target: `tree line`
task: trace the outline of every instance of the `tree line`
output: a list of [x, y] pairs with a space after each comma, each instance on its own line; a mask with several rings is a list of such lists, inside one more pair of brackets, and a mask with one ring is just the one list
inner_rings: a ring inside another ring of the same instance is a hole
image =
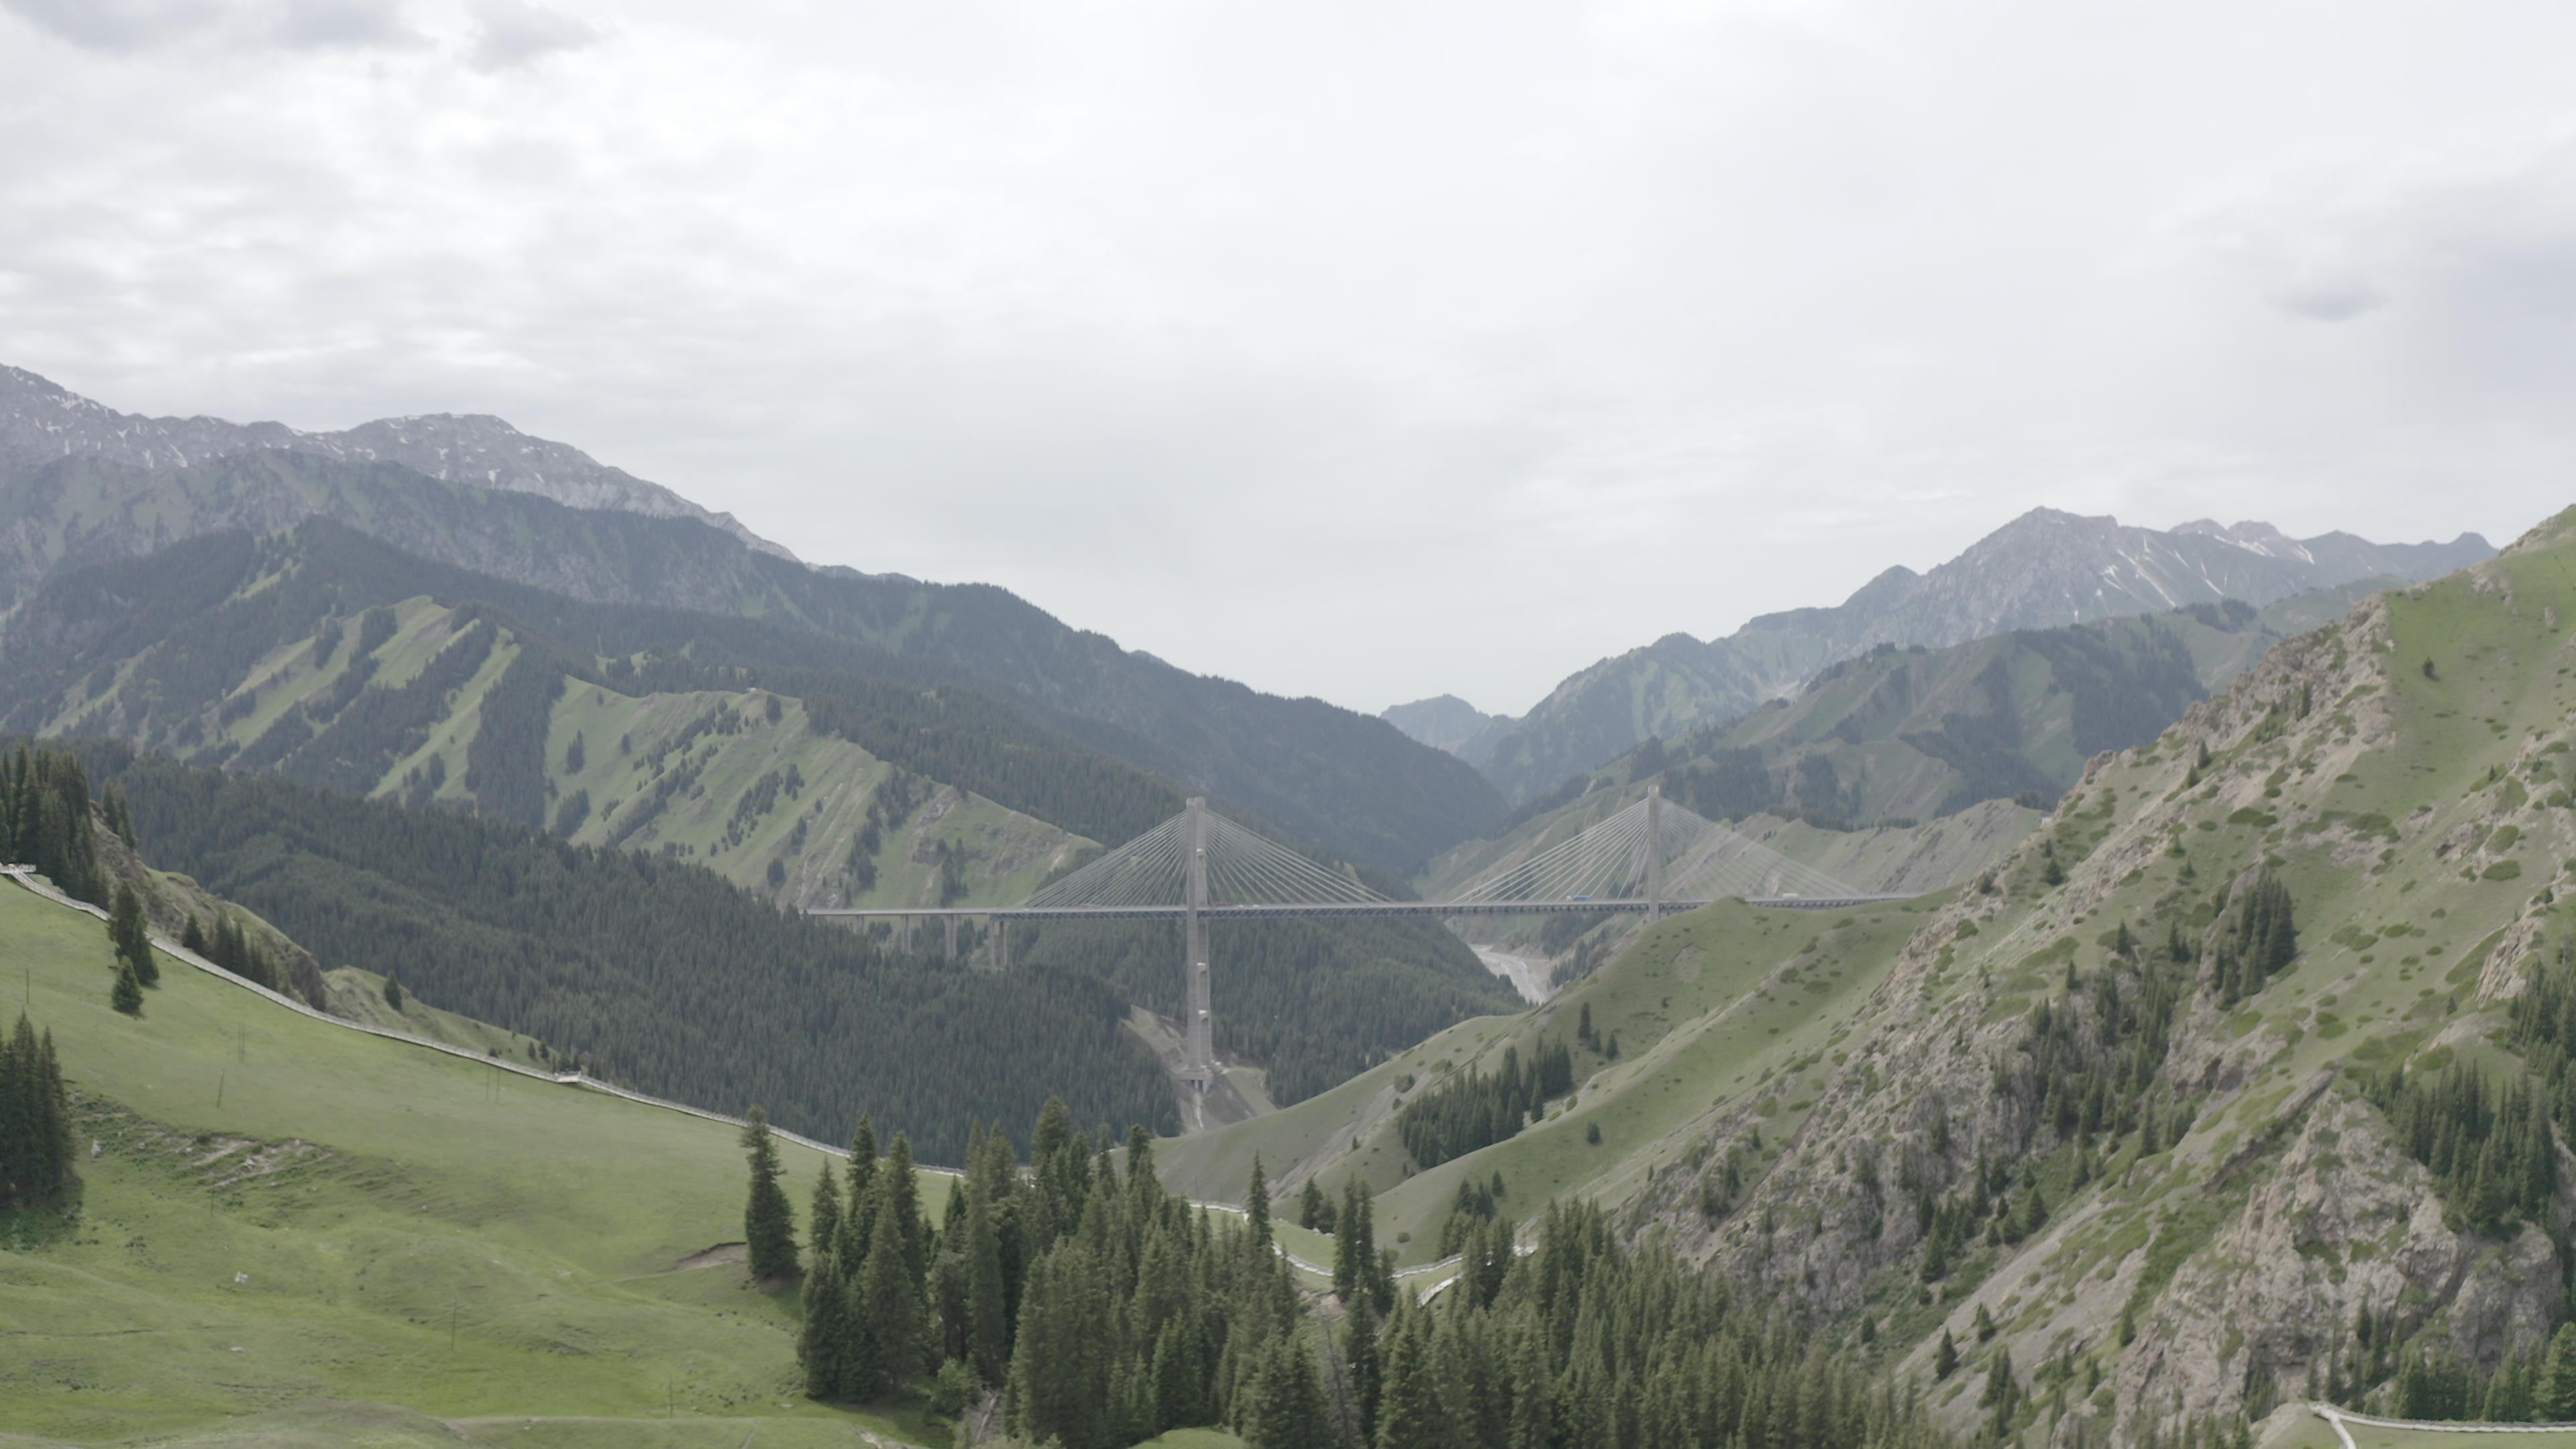
[[[840, 1137], [863, 1114], [906, 1128], [931, 1160], [962, 1161], [974, 1121], [1032, 1114], [1058, 1092], [1088, 1121], [1177, 1130], [1171, 1089], [1151, 1054], [1123, 1028], [1128, 1003], [1100, 981], [1040, 966], [994, 975], [951, 962], [899, 955], [857, 933], [783, 912], [697, 865], [581, 846], [498, 820], [315, 791], [278, 778], [197, 770], [102, 741], [77, 746], [90, 775], [120, 787], [155, 861], [260, 914], [323, 960], [398, 974], [408, 990], [445, 1008], [540, 1038], [555, 1055], [653, 1094], [715, 1106], [764, 1101], [783, 1123], [815, 1136]], [[232, 967], [221, 920], [206, 928], [207, 954]]]
[[71, 1116], [60, 1066], [49, 1028], [40, 1034], [22, 1012], [10, 1037], [0, 1041], [0, 1210], [45, 1211], [61, 1207], [76, 1195], [78, 1188]]
[[1423, 1170], [1512, 1137], [1528, 1123], [1544, 1117], [1547, 1103], [1574, 1090], [1572, 1054], [1564, 1044], [1540, 1037], [1529, 1070], [1523, 1071], [1517, 1044], [1505, 1046], [1499, 1069], [1490, 1076], [1475, 1068], [1450, 1077], [1406, 1104], [1397, 1115], [1398, 1136], [1411, 1160]]
[[[1508, 984], [1485, 968], [1458, 938], [1433, 920], [1355, 918], [1335, 920], [1218, 921], [1211, 923], [1209, 943], [1216, 985], [1215, 1044], [1219, 1053], [1262, 1063], [1272, 1100], [1287, 1106], [1335, 1085], [1469, 1016], [1515, 1012], [1522, 1005]], [[1173, 1019], [1184, 1013], [1181, 926], [1168, 920], [1107, 923], [1037, 923], [1013, 928], [1013, 958], [1108, 981], [1133, 1002]]]
[[[1189, 1207], [1160, 1187], [1149, 1137], [1131, 1132], [1123, 1155], [1078, 1133], [1060, 1103], [1050, 1103], [1037, 1122], [1025, 1171], [1000, 1131], [980, 1132], [968, 1172], [935, 1228], [923, 1221], [903, 1140], [883, 1160], [863, 1132], [846, 1172], [827, 1172], [808, 1215], [799, 1360], [810, 1395], [837, 1401], [885, 1399], [925, 1388], [933, 1410], [954, 1415], [984, 1395], [997, 1395], [1008, 1444], [1117, 1449], [1180, 1428], [1226, 1425], [1255, 1449], [1635, 1449], [1939, 1449], [1944, 1443], [1917, 1397], [1874, 1378], [1864, 1360], [1813, 1339], [1782, 1306], [1741, 1298], [1721, 1271], [1691, 1268], [1658, 1247], [1623, 1247], [1600, 1208], [1550, 1206], [1526, 1256], [1500, 1223], [1474, 1234], [1453, 1283], [1428, 1303], [1394, 1290], [1390, 1255], [1374, 1251], [1365, 1188], [1344, 1185], [1332, 1291], [1302, 1289], [1272, 1240], [1270, 1188], [1256, 1159], [1242, 1216]], [[754, 1272], [794, 1270], [797, 1252], [773, 1157], [756, 1130], [749, 1139]]]

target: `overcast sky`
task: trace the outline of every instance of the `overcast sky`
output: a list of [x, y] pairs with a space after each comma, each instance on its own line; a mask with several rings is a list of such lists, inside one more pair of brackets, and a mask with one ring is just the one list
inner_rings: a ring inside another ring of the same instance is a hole
[[2163, 527], [2202, 515], [2408, 540], [2481, 529], [2500, 542], [2576, 496], [2576, 5], [2291, 3], [1350, 4], [596, 3], [562, 0], [0, 0], [0, 356], [122, 409], [337, 427], [396, 412], [491, 411], [738, 516], [812, 561], [1006, 585], [1062, 617], [1188, 667], [1368, 709], [1445, 690], [1516, 713], [1574, 668], [1677, 629], [1708, 637], [1769, 609], [1834, 602], [1889, 563], [1926, 567], [2041, 503]]

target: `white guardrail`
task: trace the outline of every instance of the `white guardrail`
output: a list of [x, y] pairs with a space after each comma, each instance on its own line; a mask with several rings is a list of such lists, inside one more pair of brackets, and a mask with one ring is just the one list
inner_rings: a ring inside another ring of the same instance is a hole
[[2308, 1405], [2312, 1413], [2328, 1422], [2335, 1430], [2345, 1449], [2359, 1449], [2345, 1424], [2433, 1433], [2539, 1433], [2576, 1434], [2576, 1423], [2524, 1424], [2412, 1421], [2379, 1417], [2348, 1411], [2319, 1401]]
[[[398, 1030], [350, 1020], [324, 1012], [297, 998], [238, 975], [162, 937], [154, 936], [151, 943], [166, 955], [224, 983], [255, 994], [279, 1006], [325, 1024], [445, 1054], [538, 1081], [584, 1089], [734, 1127], [746, 1125], [742, 1118], [646, 1094], [592, 1078], [580, 1071], [556, 1072], [525, 1066], [507, 1058]], [[41, 898], [106, 922], [108, 911], [65, 895], [37, 875], [32, 866], [0, 864], [0, 872]], [[773, 1125], [772, 1132], [782, 1139], [844, 1161], [850, 1156], [848, 1147], [836, 1146]], [[1460, 1259], [1455, 1255], [1438, 1262], [1399, 1270], [1394, 1277], [1401, 1280], [1454, 1269]], [[1292, 1266], [1327, 1279], [1333, 1275], [1331, 1266], [1312, 1263], [1274, 1242], [1274, 1247]], [[959, 1169], [915, 1164], [918, 1172], [949, 1178], [963, 1178]], [[1193, 1201], [1193, 1206], [1244, 1215], [1244, 1208], [1231, 1204]], [[1435, 1293], [1447, 1283], [1446, 1279], [1427, 1290]]]

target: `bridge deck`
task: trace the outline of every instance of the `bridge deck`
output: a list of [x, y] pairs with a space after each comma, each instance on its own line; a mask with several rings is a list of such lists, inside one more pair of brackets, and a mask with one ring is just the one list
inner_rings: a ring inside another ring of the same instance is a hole
[[[1325, 918], [1376, 915], [1412, 916], [1445, 919], [1464, 916], [1606, 913], [1644, 913], [1657, 904], [1642, 897], [1524, 902], [1387, 902], [1365, 901], [1288, 904], [1210, 904], [1200, 914], [1209, 919]], [[873, 919], [944, 917], [1064, 921], [1094, 920], [1182, 919], [1186, 906], [1142, 905], [1127, 907], [1075, 907], [815, 908], [803, 913], [815, 917]], [[1849, 896], [1745, 898], [1748, 905], [1770, 909], [1833, 910], [1912, 899], [1901, 895], [1853, 895]], [[1713, 904], [1707, 899], [1671, 899], [1658, 903], [1664, 911], [1681, 912]]]

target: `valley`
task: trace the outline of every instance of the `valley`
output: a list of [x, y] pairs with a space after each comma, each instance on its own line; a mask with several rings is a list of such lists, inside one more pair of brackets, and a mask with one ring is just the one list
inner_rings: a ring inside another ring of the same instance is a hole
[[[1841, 609], [1768, 616], [1713, 646], [1673, 637], [1510, 721], [1444, 696], [1373, 719], [1169, 669], [988, 590], [808, 568], [730, 521], [567, 450], [543, 477], [438, 465], [402, 430], [219, 437], [193, 424], [10, 455], [0, 723], [0, 842], [113, 919], [199, 940], [278, 1000], [167, 958], [25, 889], [0, 889], [0, 938], [66, 1087], [77, 1201], [0, 1212], [7, 1443], [951, 1443], [1371, 1445], [1561, 1442], [1622, 1422], [1616, 1449], [1760, 1441], [1767, 1449], [2447, 1444], [2454, 1423], [2576, 1417], [2564, 1143], [2575, 986], [2575, 514], [2495, 551], [2195, 525], [2163, 534], [2043, 510], [1924, 576], [1888, 574]], [[1215, 919], [1208, 1088], [1185, 1026], [1174, 813], [1205, 796], [1230, 845], [1198, 856], [1229, 902], [1383, 906], [1307, 919]], [[910, 928], [806, 912], [1004, 909], [1049, 889], [1106, 891], [1102, 916]], [[1419, 914], [1522, 872], [1543, 912]], [[439, 447], [539, 447], [493, 419], [430, 419]]]

